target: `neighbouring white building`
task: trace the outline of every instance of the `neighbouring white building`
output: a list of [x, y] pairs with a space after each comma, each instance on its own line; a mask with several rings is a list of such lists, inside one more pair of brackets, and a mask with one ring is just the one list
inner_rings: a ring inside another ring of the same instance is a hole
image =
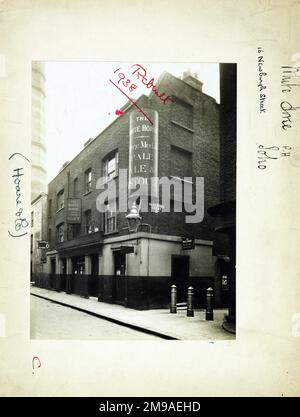
[[43, 272], [46, 259], [45, 253], [45, 249], [39, 249], [39, 241], [45, 241], [47, 238], [47, 193], [41, 193], [32, 201], [31, 206], [31, 271], [39, 273]]

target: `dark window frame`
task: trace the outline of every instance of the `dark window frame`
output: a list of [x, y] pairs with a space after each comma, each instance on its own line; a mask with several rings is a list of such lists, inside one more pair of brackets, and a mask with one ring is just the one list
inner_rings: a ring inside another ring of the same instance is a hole
[[[64, 189], [63, 189], [58, 192], [56, 198], [57, 196], [56, 205], [56, 211], [58, 211], [64, 209]], [[62, 197], [62, 201], [60, 201], [61, 195]]]
[[84, 226], [85, 234], [87, 235], [92, 233], [92, 211], [89, 209], [84, 212]]
[[65, 232], [64, 223], [61, 223], [56, 226], [56, 237], [57, 243], [63, 243], [65, 240]]
[[79, 191], [78, 186], [79, 182], [78, 181], [78, 177], [76, 177], [75, 179], [74, 177], [73, 184], [73, 197], [75, 198], [77, 197], [79, 193], [77, 192]]
[[[102, 173], [105, 180], [108, 181], [118, 176], [119, 166], [119, 154], [118, 149], [117, 149], [112, 152], [111, 152], [103, 158], [102, 163]], [[112, 168], [108, 166], [113, 160], [114, 162], [114, 169], [110, 169]]]
[[[105, 234], [109, 234], [118, 232], [117, 223], [117, 205], [116, 201], [112, 201], [112, 202], [106, 204], [106, 209], [104, 213], [104, 232]], [[110, 207], [111, 205], [112, 209], [110, 211]]]
[[[92, 186], [92, 170], [93, 169], [89, 168], [85, 171], [84, 178], [84, 194], [87, 194], [91, 192]], [[90, 175], [90, 179], [89, 177]]]

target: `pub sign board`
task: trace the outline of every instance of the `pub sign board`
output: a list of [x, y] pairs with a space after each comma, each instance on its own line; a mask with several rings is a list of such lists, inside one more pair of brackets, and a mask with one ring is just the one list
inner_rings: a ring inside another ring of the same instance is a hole
[[80, 198], [68, 198], [67, 201], [67, 220], [66, 218], [67, 223], [74, 224], [80, 224], [81, 222], [81, 204], [82, 202]]
[[38, 249], [49, 249], [50, 247], [49, 243], [46, 241], [38, 241]]
[[195, 238], [193, 237], [182, 237], [182, 249], [185, 250], [190, 250], [195, 248]]

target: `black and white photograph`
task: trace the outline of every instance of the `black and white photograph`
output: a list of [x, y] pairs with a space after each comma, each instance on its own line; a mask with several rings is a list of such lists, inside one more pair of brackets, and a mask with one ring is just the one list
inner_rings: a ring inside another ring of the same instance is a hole
[[34, 61], [32, 65], [32, 146], [31, 169], [31, 298], [31, 339], [69, 339], [134, 340], [139, 339], [202, 340], [234, 340], [236, 331], [235, 259], [236, 233], [236, 63], [137, 63], [113, 62], [48, 62]]
[[[284, 411], [286, 397], [300, 396], [300, 354], [299, 205], [300, 59], [299, 38], [300, 4], [299, 0], [151, 0], [41, 0], [0, 0], [0, 127], [1, 147], [0, 216], [1, 220], [0, 303], [0, 397], [48, 397], [54, 406], [30, 407], [32, 415], [46, 409], [61, 412], [60, 397], [68, 397], [68, 413], [78, 412], [81, 404], [86, 416], [104, 413], [185, 412], [212, 414], [218, 404], [230, 411], [237, 403], [226, 402], [233, 397], [278, 397], [276, 412]], [[250, 413], [258, 410], [242, 403]]]

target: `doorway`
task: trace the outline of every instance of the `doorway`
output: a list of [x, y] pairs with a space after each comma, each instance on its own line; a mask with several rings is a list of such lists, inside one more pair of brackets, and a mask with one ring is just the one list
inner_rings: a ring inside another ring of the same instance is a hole
[[51, 289], [55, 289], [55, 285], [56, 267], [56, 260], [55, 258], [51, 258], [50, 261], [50, 287]]
[[187, 298], [187, 291], [189, 283], [189, 256], [183, 255], [172, 255], [171, 262], [171, 285], [175, 284], [177, 288], [177, 302], [179, 303], [186, 302]]
[[62, 291], [66, 291], [66, 258], [62, 258], [61, 261], [61, 265], [60, 282], [60, 290]]
[[125, 304], [126, 292], [126, 278], [125, 274], [126, 270], [126, 254], [119, 251], [114, 251], [113, 256], [114, 254], [114, 274], [113, 295], [113, 299], [115, 303], [123, 305]]
[[98, 275], [99, 263], [99, 255], [97, 254], [92, 254], [91, 257], [91, 275]]
[[92, 254], [91, 256], [90, 254], [91, 262], [91, 275], [88, 276], [88, 287], [89, 295], [93, 297], [98, 297], [99, 293], [99, 254]]

